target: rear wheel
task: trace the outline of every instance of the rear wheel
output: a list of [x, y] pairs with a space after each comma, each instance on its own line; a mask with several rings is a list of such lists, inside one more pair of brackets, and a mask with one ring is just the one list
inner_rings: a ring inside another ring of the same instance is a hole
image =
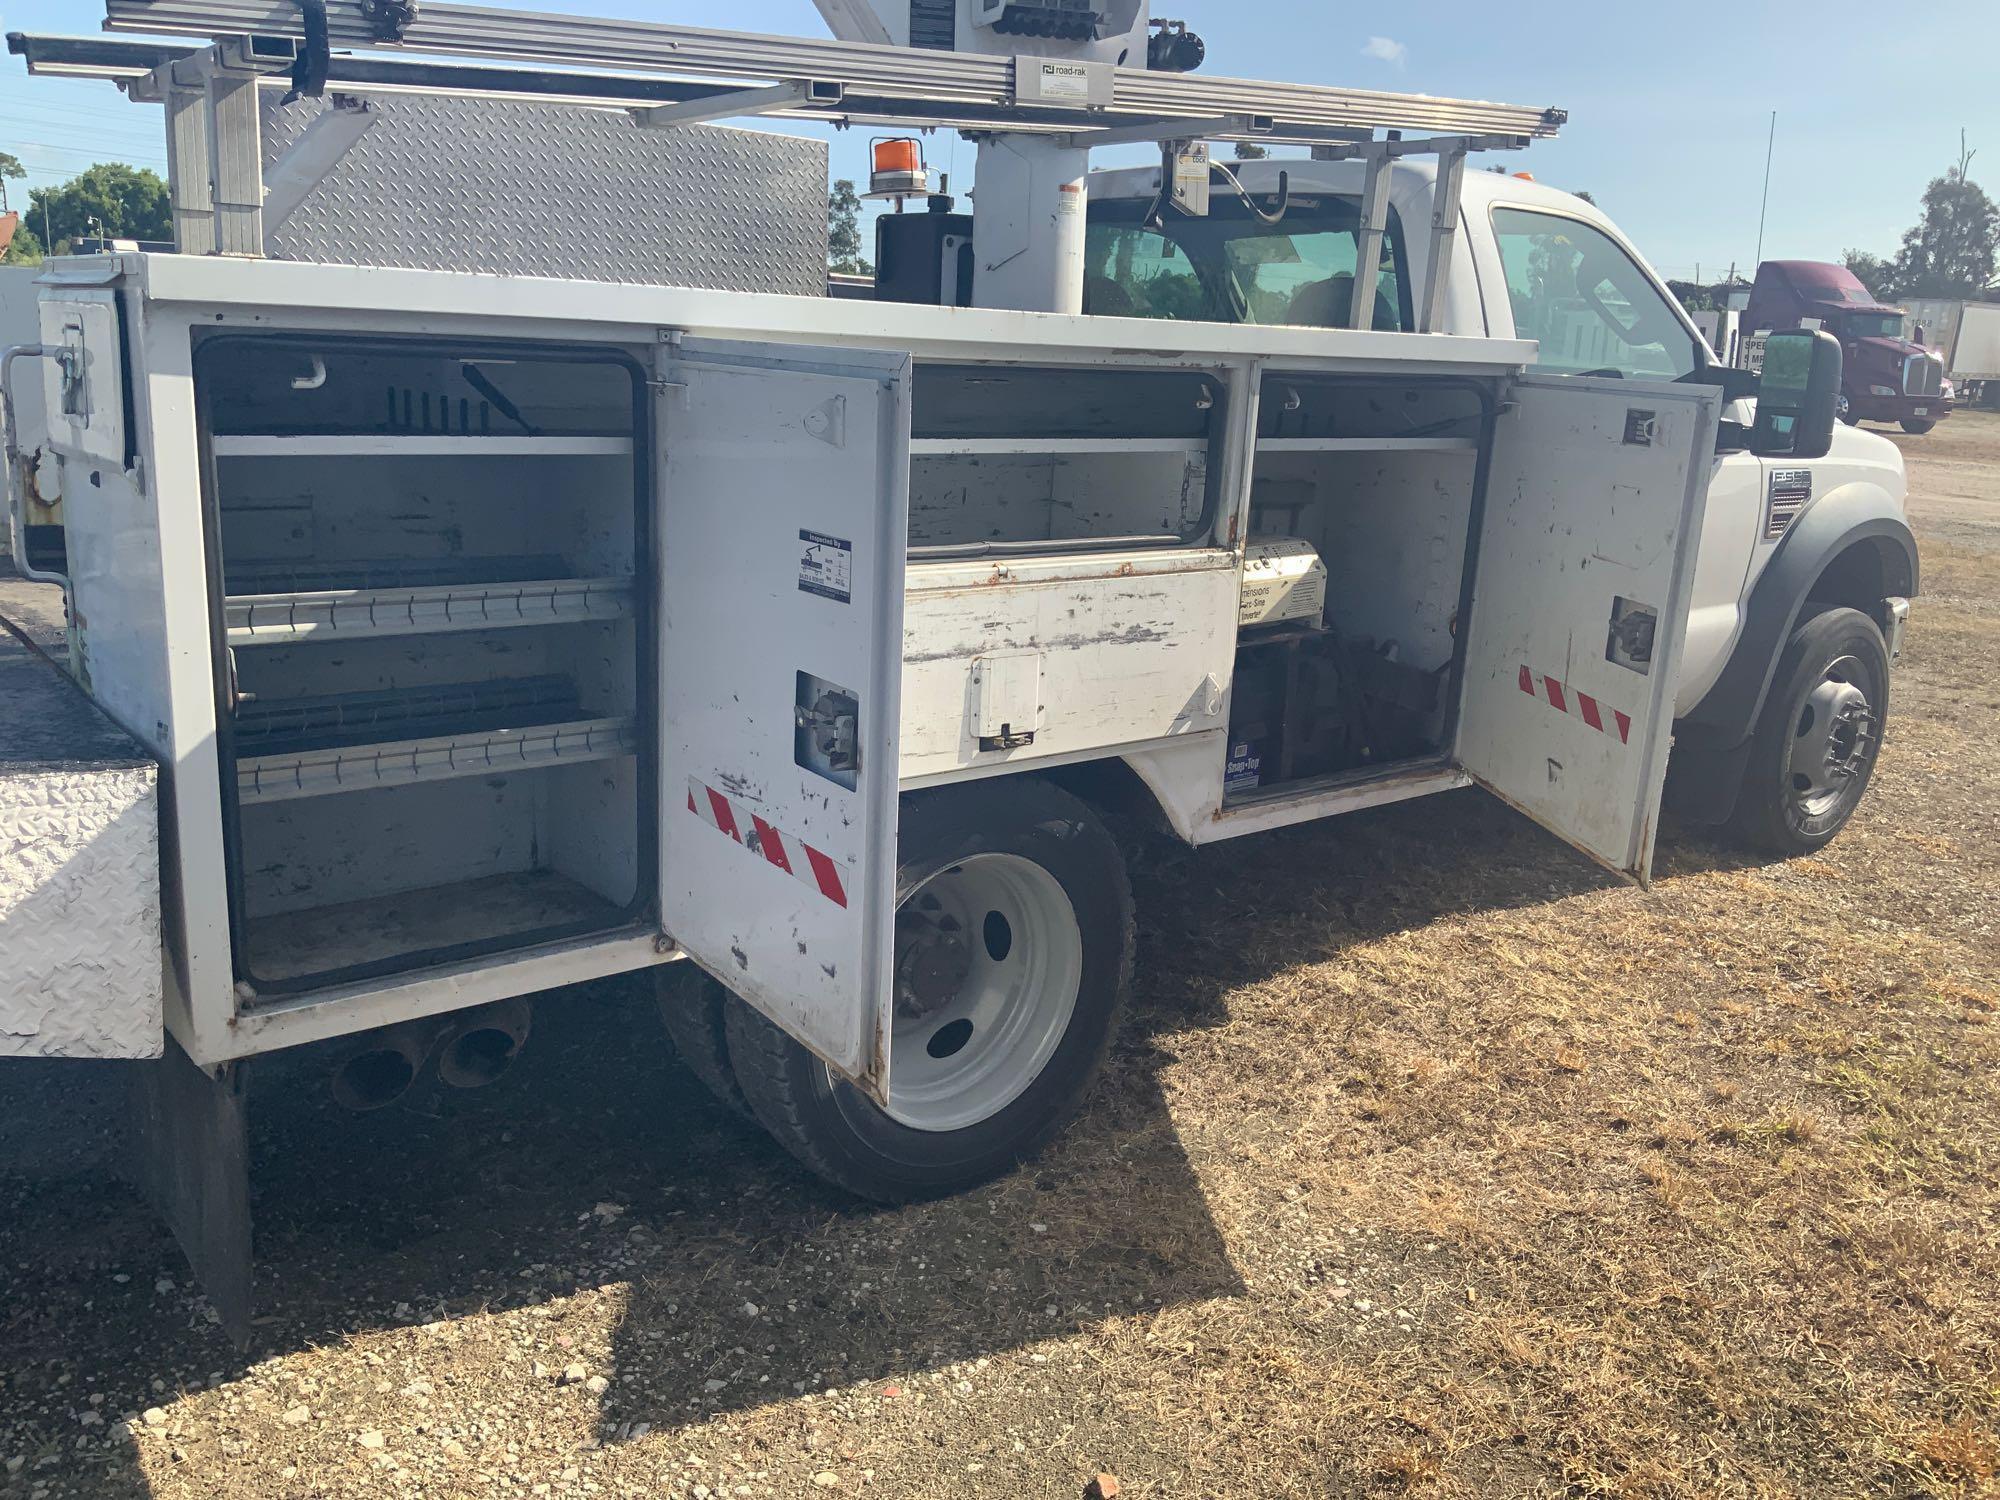
[[1927, 419], [1912, 419], [1902, 419], [1900, 425], [1907, 434], [1916, 435], [1923, 435], [1929, 433], [1936, 425], [1935, 420]]
[[726, 1031], [733, 1073], [754, 1115], [790, 1152], [816, 1173], [862, 1196], [890, 1201], [937, 1196], [989, 1179], [1036, 1151], [1073, 1116], [1100, 1068], [1132, 964], [1132, 906], [1124, 863], [1114, 841], [1087, 805], [1046, 781], [1022, 777], [908, 799], [901, 820], [888, 1109], [879, 1107], [750, 1007], [731, 998]]
[[665, 1028], [683, 1063], [719, 1102], [739, 1118], [751, 1119], [751, 1111], [738, 1086], [728, 1057], [725, 1022], [728, 993], [718, 982], [690, 962], [678, 962], [655, 970], [656, 998]]
[[1732, 827], [1752, 846], [1789, 856], [1810, 853], [1827, 845], [1850, 820], [1871, 779], [1887, 713], [1889, 663], [1883, 636], [1873, 620], [1858, 610], [1838, 607], [1810, 617], [1796, 629], [1781, 658], [1754, 740]]

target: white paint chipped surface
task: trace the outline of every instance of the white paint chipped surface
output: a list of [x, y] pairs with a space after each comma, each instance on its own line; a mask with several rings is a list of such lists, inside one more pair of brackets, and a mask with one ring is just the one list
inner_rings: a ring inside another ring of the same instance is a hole
[[120, 1058], [152, 1058], [162, 1051], [162, 964], [156, 768], [143, 765], [104, 768], [50, 767], [0, 774], [0, 1056]]

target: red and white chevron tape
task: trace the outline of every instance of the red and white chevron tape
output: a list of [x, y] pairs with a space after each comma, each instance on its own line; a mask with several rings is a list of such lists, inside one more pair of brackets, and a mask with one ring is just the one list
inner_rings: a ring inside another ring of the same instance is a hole
[[1579, 718], [1591, 728], [1608, 735], [1615, 734], [1621, 743], [1629, 743], [1631, 720], [1627, 714], [1614, 708], [1609, 709], [1609, 720], [1606, 716], [1607, 707], [1590, 695], [1545, 674], [1535, 674], [1527, 665], [1521, 665], [1518, 680], [1521, 691], [1531, 696], [1544, 697], [1551, 708]]
[[796, 836], [781, 832], [741, 802], [693, 777], [689, 779], [687, 810], [749, 850], [762, 856], [772, 867], [793, 876], [839, 907], [848, 906], [846, 866]]

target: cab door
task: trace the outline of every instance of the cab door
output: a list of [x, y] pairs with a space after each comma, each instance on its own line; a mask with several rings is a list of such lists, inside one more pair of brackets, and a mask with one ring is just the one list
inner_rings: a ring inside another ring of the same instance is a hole
[[1709, 388], [1583, 377], [1528, 376], [1513, 383], [1496, 424], [1478, 539], [1455, 760], [1473, 779], [1610, 869], [1645, 882], [1649, 874], [1718, 409], [1718, 393]]
[[693, 959], [879, 1103], [887, 1096], [889, 974], [896, 866], [899, 698], [907, 513], [910, 358], [904, 353], [685, 340], [662, 350], [659, 413], [661, 905], [665, 930]]

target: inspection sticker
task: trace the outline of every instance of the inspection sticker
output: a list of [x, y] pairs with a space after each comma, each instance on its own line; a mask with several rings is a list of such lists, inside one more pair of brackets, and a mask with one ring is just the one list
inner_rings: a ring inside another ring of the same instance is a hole
[[799, 533], [802, 549], [798, 587], [801, 591], [817, 595], [844, 604], [851, 602], [852, 542], [802, 528]]

